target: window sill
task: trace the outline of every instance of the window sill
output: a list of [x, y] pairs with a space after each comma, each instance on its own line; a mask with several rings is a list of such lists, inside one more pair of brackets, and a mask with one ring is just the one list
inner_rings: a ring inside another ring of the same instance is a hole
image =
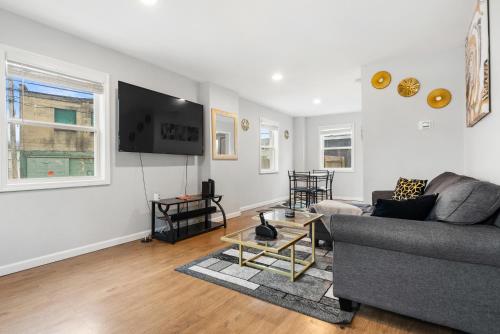
[[327, 169], [328, 171], [332, 171], [336, 173], [355, 173], [355, 172], [354, 168], [347, 168], [343, 169]]
[[64, 180], [58, 179], [52, 179], [48, 180], [31, 182], [27, 181], [12, 182], [2, 186], [0, 189], [0, 192], [11, 192], [20, 191], [41, 190], [52, 189], [71, 188], [108, 185], [110, 184], [109, 180], [104, 179], [100, 178], [84, 178], [78, 179], [74, 178], [70, 180]]
[[273, 170], [265, 171], [267, 170], [262, 170], [258, 172], [260, 173], [259, 174], [263, 175], [266, 174], [278, 174], [279, 172], [279, 170]]

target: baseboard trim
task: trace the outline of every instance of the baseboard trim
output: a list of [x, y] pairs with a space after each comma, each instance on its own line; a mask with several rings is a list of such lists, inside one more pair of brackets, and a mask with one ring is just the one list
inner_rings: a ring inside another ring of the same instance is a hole
[[[137, 240], [149, 235], [151, 231], [149, 230], [144, 231], [124, 236], [103, 241], [75, 248], [49, 254], [42, 256], [5, 265], [0, 267], [0, 277], [25, 270], [63, 260], [81, 255], [108, 248], [125, 243]], [[236, 211], [226, 215], [226, 219], [229, 219], [241, 216], [241, 211]], [[222, 215], [213, 216], [212, 220], [216, 222], [222, 221]]]
[[[234, 212], [226, 214], [226, 220], [228, 220], [232, 218], [235, 218], [241, 216], [241, 211], [237, 211], [235, 212]], [[222, 214], [213, 215], [211, 220], [215, 222], [221, 222], [223, 219]]]
[[240, 209], [241, 212], [251, 210], [260, 207], [276, 203], [281, 201], [288, 200], [288, 196], [285, 196], [281, 197], [270, 200], [243, 206]]
[[111, 247], [121, 244], [133, 241], [138, 240], [150, 234], [150, 230], [140, 232], [124, 236], [103, 241], [83, 246], [46, 255], [39, 257], [18, 262], [2, 266], [0, 266], [0, 276], [3, 276], [17, 272], [48, 264], [85, 254]]
[[[34, 258], [2, 266], [0, 266], [0, 276], [8, 275], [17, 272], [48, 264], [59, 261], [93, 252], [140, 239], [150, 234], [150, 230], [144, 231], [124, 236], [103, 241], [63, 251], [57, 252]], [[225, 215], [227, 220], [241, 216], [241, 212], [283, 201], [289, 198], [286, 196], [270, 200], [252, 204], [241, 207], [239, 211], [233, 212]], [[362, 198], [335, 197], [337, 199], [362, 201]], [[218, 222], [222, 221], [222, 215], [217, 215], [212, 218], [213, 221]]]

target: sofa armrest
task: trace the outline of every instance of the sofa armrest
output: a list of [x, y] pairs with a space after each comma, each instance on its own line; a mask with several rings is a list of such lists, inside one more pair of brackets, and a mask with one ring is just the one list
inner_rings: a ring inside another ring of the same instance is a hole
[[330, 225], [334, 242], [342, 242], [406, 253], [416, 255], [447, 260], [500, 267], [500, 228], [489, 225], [455, 225], [433, 221], [417, 221], [369, 216], [332, 215]]
[[392, 199], [392, 198], [394, 194], [394, 190], [381, 190], [377, 191], [373, 191], [372, 194], [372, 205], [375, 205], [379, 199]]

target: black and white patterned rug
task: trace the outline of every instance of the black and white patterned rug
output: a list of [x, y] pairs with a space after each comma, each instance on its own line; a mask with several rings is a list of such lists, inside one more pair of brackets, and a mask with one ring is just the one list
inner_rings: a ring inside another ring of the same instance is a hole
[[[271, 272], [248, 267], [240, 267], [238, 263], [238, 253], [237, 246], [232, 246], [219, 251], [179, 267], [176, 271], [210, 282], [301, 313], [330, 323], [341, 324], [347, 324], [351, 322], [356, 312], [347, 312], [340, 310], [338, 300], [333, 294], [332, 270], [333, 258], [332, 251], [323, 247], [316, 247], [316, 263], [294, 282], [284, 276]], [[311, 255], [311, 240], [306, 238], [296, 244], [296, 258], [305, 259]], [[290, 263], [264, 256], [256, 260], [261, 264], [277, 268], [290, 270]], [[248, 258], [259, 251], [245, 248], [243, 257]], [[290, 252], [286, 250], [282, 253], [287, 256]], [[300, 270], [301, 266], [297, 264], [295, 270]]]

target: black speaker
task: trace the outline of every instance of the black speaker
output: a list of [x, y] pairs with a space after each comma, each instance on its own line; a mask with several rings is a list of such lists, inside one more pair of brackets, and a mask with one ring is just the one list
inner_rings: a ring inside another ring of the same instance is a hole
[[213, 197], [215, 194], [215, 184], [214, 180], [210, 179], [207, 181], [203, 181], [202, 184], [202, 197], [205, 198]]

